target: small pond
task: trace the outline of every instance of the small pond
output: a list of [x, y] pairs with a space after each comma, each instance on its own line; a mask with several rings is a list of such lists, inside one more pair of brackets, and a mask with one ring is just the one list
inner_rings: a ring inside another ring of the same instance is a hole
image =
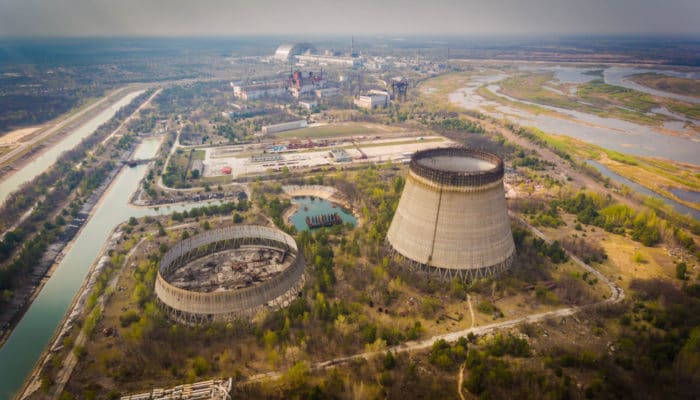
[[292, 200], [298, 207], [297, 211], [290, 217], [290, 222], [299, 231], [311, 229], [307, 223], [307, 216], [313, 222], [321, 222], [318, 217], [323, 217], [335, 219], [336, 212], [343, 223], [350, 223], [355, 227], [357, 224], [357, 219], [353, 216], [351, 212], [338, 205], [327, 200], [316, 197], [305, 196], [303, 197], [294, 197]]

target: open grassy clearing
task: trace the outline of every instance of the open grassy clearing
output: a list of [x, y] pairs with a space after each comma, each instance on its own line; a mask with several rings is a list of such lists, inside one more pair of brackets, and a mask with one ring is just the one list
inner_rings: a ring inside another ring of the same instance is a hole
[[[543, 227], [539, 228], [548, 236], [561, 241], [567, 238], [582, 238], [591, 243], [598, 243], [605, 251], [608, 258], [601, 263], [594, 263], [594, 267], [622, 286], [625, 290], [629, 290], [629, 283], [634, 279], [641, 279], [664, 278], [675, 279], [675, 266], [666, 249], [660, 246], [646, 247], [627, 236], [607, 232], [603, 229], [593, 226], [584, 224], [581, 231], [574, 229], [575, 223], [575, 217], [565, 213], [561, 218], [568, 223], [564, 227], [550, 228]], [[609, 294], [604, 286], [599, 282], [594, 285], [597, 293], [602, 296]], [[577, 271], [573, 270], [568, 273], [574, 273]]]
[[[553, 73], [533, 73], [509, 77], [499, 82], [503, 93], [517, 99], [562, 108], [582, 111], [604, 117], [617, 118], [647, 125], [659, 125], [668, 119], [657, 114], [646, 115], [651, 109], [659, 105], [651, 96], [621, 87], [604, 84], [601, 80], [597, 80], [577, 86], [576, 95], [568, 95], [568, 86], [558, 84]], [[554, 90], [546, 89], [552, 86]]]
[[637, 74], [626, 77], [628, 79], [639, 84], [655, 89], [683, 95], [696, 97], [700, 96], [700, 81], [692, 79], [668, 76], [663, 74], [653, 73], [644, 73], [640, 74]]
[[205, 158], [205, 151], [203, 150], [195, 150], [192, 154], [192, 160], [204, 160]]
[[430, 98], [434, 101], [444, 101], [453, 92], [467, 85], [471, 79], [476, 75], [471, 72], [455, 72], [429, 79], [420, 83], [418, 89], [422, 95]]
[[359, 135], [373, 135], [383, 133], [388, 130], [393, 132], [393, 129], [389, 128], [378, 129], [376, 126], [360, 124], [347, 124], [337, 125], [326, 125], [306, 128], [279, 133], [274, 135], [279, 138], [310, 138], [314, 139], [321, 138], [328, 138]]
[[570, 117], [555, 111], [533, 104], [528, 104], [502, 97], [488, 89], [487, 84], [478, 88], [476, 92], [485, 99], [490, 100], [505, 105], [524, 110], [536, 115], [543, 114], [565, 119], [570, 119]]
[[563, 153], [569, 154], [582, 160], [596, 160], [614, 172], [631, 180], [657, 193], [694, 208], [700, 208], [698, 204], [682, 200], [669, 191], [669, 187], [674, 187], [686, 190], [695, 191], [700, 190], [700, 168], [696, 166], [658, 159], [631, 155], [605, 149], [567, 136], [545, 133], [535, 127], [528, 127], [529, 131], [542, 140]]

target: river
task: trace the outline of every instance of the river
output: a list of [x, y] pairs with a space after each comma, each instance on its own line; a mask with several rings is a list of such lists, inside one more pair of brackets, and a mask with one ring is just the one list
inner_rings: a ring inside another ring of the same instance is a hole
[[[625, 185], [629, 187], [633, 190], [645, 196], [650, 196], [661, 200], [668, 205], [681, 214], [688, 215], [700, 222], [700, 211], [680, 203], [674, 200], [656, 193], [612, 171], [605, 166], [593, 160], [586, 160], [586, 163], [594, 167], [603, 175], [617, 182]], [[698, 193], [683, 191], [687, 193]]]
[[[491, 91], [502, 97], [525, 104], [529, 102], [511, 98], [499, 92], [497, 82], [508, 76], [502, 73], [490, 73], [473, 77], [467, 86], [450, 94], [449, 100], [466, 108], [475, 109], [492, 116], [500, 118], [505, 117], [522, 126], [534, 126], [545, 132], [566, 135], [612, 150], [642, 156], [659, 157], [693, 164], [700, 165], [700, 141], [695, 137], [691, 137], [684, 131], [679, 131], [677, 136], [660, 133], [652, 127], [612, 118], [605, 118], [578, 111], [537, 104], [540, 108], [546, 108], [567, 116], [567, 118], [556, 117], [545, 113], [536, 113], [485, 99], [476, 92], [481, 85], [488, 85]], [[553, 70], [563, 79], [570, 82], [581, 82], [595, 77], [590, 74], [590, 69], [569, 67], [565, 68], [543, 67], [536, 69], [534, 67], [530, 70]], [[619, 68], [610, 77], [622, 77], [639, 72], [639, 70], [628, 68]], [[669, 71], [653, 70], [662, 73]], [[610, 81], [611, 85], [617, 81]]]
[[655, 73], [670, 76], [691, 79], [700, 79], [700, 73], [696, 72], [681, 72], [670, 70], [648, 69], [642, 69], [619, 67], [612, 67], [604, 70], [604, 80], [607, 84], [620, 86], [657, 96], [675, 99], [697, 104], [700, 103], [700, 97], [687, 96], [651, 88], [626, 79], [627, 76], [644, 73]]
[[129, 93], [91, 119], [74, 130], [53, 146], [48, 150], [44, 152], [5, 179], [0, 182], [0, 205], [4, 203], [8, 196], [19, 188], [23, 184], [30, 181], [53, 165], [63, 152], [72, 149], [83, 139], [94, 133], [98, 127], [108, 121], [116, 114], [118, 110], [127, 105], [135, 98], [139, 95], [144, 92], [144, 90]]
[[[139, 165], [133, 168], [124, 167], [105, 194], [82, 230], [68, 249], [65, 256], [12, 333], [5, 344], [0, 350], [0, 399], [8, 399], [20, 389], [59, 325], [98, 254], [113, 228], [133, 216], [138, 218], [148, 215], [160, 215], [193, 208], [205, 204], [200, 203], [176, 206], [163, 206], [159, 208], [138, 208], [128, 205], [129, 199], [147, 170], [148, 165]], [[147, 159], [155, 156], [160, 143], [159, 140], [145, 140], [136, 151], [140, 158]]]

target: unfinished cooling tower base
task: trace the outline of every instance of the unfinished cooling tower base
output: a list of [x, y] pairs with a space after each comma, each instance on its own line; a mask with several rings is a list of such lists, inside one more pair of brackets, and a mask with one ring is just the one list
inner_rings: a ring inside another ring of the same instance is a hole
[[513, 252], [507, 259], [500, 263], [485, 267], [470, 269], [454, 269], [435, 267], [418, 262], [404, 256], [398, 252], [387, 241], [387, 248], [393, 258], [398, 258], [403, 266], [407, 267], [411, 272], [424, 273], [444, 281], [450, 281], [456, 278], [465, 282], [469, 282], [474, 280], [496, 276], [508, 270], [512, 266], [515, 255]]
[[192, 326], [217, 322], [230, 322], [234, 321], [247, 322], [254, 318], [257, 314], [266, 310], [275, 310], [287, 307], [298, 297], [304, 286], [305, 280], [303, 275], [300, 280], [295, 284], [284, 294], [264, 304], [244, 310], [239, 310], [235, 312], [215, 314], [201, 314], [185, 312], [169, 306], [156, 298], [158, 306], [163, 310], [169, 320], [183, 324]]
[[263, 226], [245, 225], [235, 225], [205, 232], [176, 243], [162, 256], [154, 287], [154, 292], [160, 307], [171, 320], [188, 325], [194, 325], [212, 322], [225, 322], [250, 319], [262, 311], [278, 309], [289, 305], [302, 290], [305, 280], [305, 265], [303, 257], [292, 237], [277, 229]]

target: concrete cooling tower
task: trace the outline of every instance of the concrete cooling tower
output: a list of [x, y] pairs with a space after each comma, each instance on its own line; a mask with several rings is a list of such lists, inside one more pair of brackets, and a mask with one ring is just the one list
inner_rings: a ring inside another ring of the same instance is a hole
[[503, 162], [497, 155], [476, 150], [461, 148], [442, 148], [416, 152], [411, 160], [408, 177], [394, 217], [388, 232], [387, 239], [394, 251], [403, 258], [407, 266], [434, 274], [444, 279], [458, 278], [468, 280], [494, 275], [510, 268], [515, 251], [505, 199], [503, 184], [504, 167]]

